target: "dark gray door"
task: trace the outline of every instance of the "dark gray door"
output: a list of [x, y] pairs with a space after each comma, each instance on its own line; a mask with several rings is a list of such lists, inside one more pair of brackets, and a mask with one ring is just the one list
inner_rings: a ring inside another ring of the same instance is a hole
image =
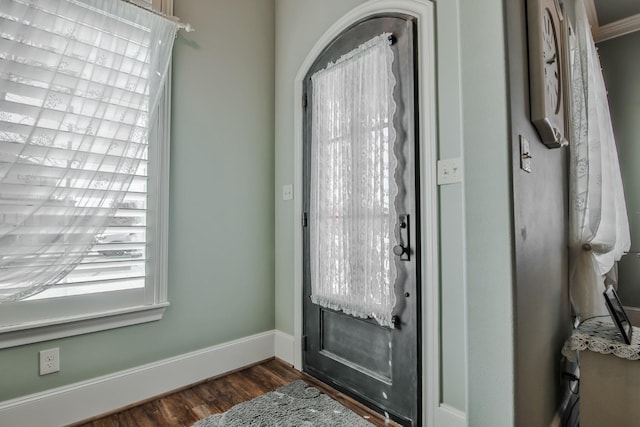
[[393, 96], [397, 106], [392, 122], [397, 136], [393, 148], [398, 160], [398, 168], [395, 172], [395, 179], [400, 189], [394, 202], [400, 217], [395, 225], [396, 244], [409, 248], [408, 253], [391, 254], [389, 261], [396, 264], [397, 276], [394, 288], [396, 303], [393, 313], [395, 327], [382, 326], [373, 318], [358, 318], [311, 303], [310, 246], [309, 226], [304, 229], [304, 284], [303, 367], [304, 371], [343, 391], [391, 418], [406, 425], [419, 425], [421, 378], [419, 346], [420, 323], [419, 303], [420, 299], [419, 276], [420, 242], [416, 239], [419, 235], [418, 188], [416, 164], [417, 153], [416, 56], [415, 18], [402, 15], [373, 16], [356, 24], [337, 37], [319, 56], [304, 81], [305, 105], [304, 122], [304, 196], [303, 203], [305, 215], [310, 216], [311, 125], [314, 112], [312, 106], [313, 92], [312, 75], [372, 38], [384, 33], [392, 33], [393, 71], [396, 81]]

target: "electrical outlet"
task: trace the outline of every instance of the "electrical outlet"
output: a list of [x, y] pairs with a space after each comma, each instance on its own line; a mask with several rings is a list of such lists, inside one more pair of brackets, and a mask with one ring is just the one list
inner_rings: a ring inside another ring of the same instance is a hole
[[39, 361], [40, 375], [44, 375], [49, 374], [60, 371], [60, 361], [59, 348], [54, 348], [50, 349], [39, 351]]

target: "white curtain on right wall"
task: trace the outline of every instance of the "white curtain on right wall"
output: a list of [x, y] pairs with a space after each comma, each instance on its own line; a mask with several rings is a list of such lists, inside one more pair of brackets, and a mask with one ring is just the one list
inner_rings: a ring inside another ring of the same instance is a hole
[[571, 40], [571, 60], [572, 112], [570, 162], [570, 236], [571, 258], [570, 289], [571, 301], [575, 314], [581, 319], [608, 314], [603, 298], [605, 275], [612, 281], [617, 281], [614, 265], [630, 247], [630, 233], [618, 158], [608, 105], [606, 90], [598, 56], [591, 32], [583, 0], [576, 0], [575, 38]]

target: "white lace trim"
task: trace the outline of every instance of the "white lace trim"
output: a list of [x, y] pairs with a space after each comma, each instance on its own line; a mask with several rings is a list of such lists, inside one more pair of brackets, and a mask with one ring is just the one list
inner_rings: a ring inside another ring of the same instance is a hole
[[395, 328], [393, 321], [393, 317], [391, 313], [383, 311], [383, 309], [373, 312], [367, 314], [363, 313], [363, 309], [360, 304], [355, 304], [347, 303], [330, 298], [316, 295], [311, 295], [310, 298], [313, 303], [332, 310], [341, 311], [345, 314], [364, 319], [371, 318], [375, 319], [380, 325], [389, 327], [393, 329]]
[[565, 343], [562, 350], [562, 354], [572, 362], [576, 362], [577, 358], [576, 352], [587, 350], [603, 354], [612, 354], [622, 359], [635, 360], [640, 360], [640, 330], [635, 328], [633, 333], [631, 344], [626, 344], [617, 326], [609, 319], [602, 318], [598, 319], [590, 319], [583, 322], [578, 328], [574, 330], [571, 336]]

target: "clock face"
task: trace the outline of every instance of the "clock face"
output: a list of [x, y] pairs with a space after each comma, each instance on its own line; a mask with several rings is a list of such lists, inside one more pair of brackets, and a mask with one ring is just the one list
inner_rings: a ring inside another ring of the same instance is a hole
[[550, 9], [546, 9], [543, 18], [543, 35], [544, 77], [544, 82], [546, 97], [552, 110], [558, 115], [560, 107], [560, 79], [559, 56], [558, 43], [556, 29]]

